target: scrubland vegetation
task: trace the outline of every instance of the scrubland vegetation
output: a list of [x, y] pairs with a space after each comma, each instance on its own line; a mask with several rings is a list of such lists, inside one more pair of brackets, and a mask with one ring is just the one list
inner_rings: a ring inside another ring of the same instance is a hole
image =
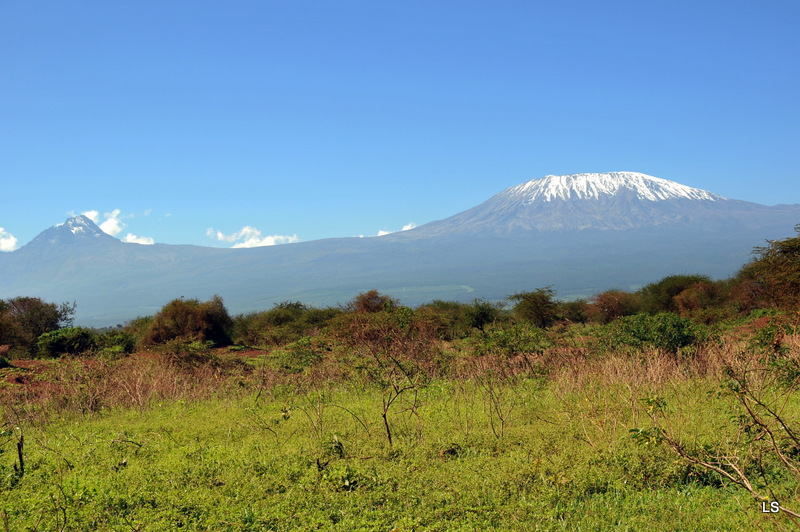
[[21, 297], [0, 303], [0, 521], [6, 530], [701, 530], [792, 529], [800, 523], [800, 401], [795, 393], [800, 377], [800, 236], [768, 244], [733, 278], [719, 281], [698, 275], [674, 275], [635, 291], [608, 290], [587, 301], [560, 302], [551, 286], [511, 295], [505, 305], [481, 300], [468, 304], [438, 301], [412, 309], [375, 290], [358, 294], [347, 306], [320, 309], [289, 301], [261, 312], [230, 317], [221, 299], [169, 301], [159, 313], [104, 332], [70, 326], [74, 307]]

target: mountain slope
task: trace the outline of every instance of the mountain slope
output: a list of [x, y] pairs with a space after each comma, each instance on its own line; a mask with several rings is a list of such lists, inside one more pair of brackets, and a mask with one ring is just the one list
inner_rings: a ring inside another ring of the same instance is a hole
[[609, 288], [631, 289], [673, 273], [700, 273], [719, 278], [733, 274], [749, 257], [752, 248], [768, 239], [788, 237], [800, 219], [800, 205], [769, 207], [730, 199], [669, 181], [631, 173], [552, 176], [508, 188], [478, 206], [445, 219], [381, 237], [331, 239], [250, 249], [227, 249], [158, 244], [150, 246], [124, 243], [105, 234], [87, 217], [75, 217], [42, 233], [22, 249], [0, 255], [0, 298], [31, 294], [52, 301], [77, 301], [77, 323], [103, 326], [154, 313], [169, 300], [182, 296], [205, 299], [220, 293], [232, 313], [269, 308], [273, 303], [293, 299], [316, 305], [333, 305], [347, 301], [361, 291], [376, 288], [399, 298], [404, 304], [415, 305], [435, 299], [470, 301], [478, 296], [496, 301], [518, 291], [552, 285], [561, 297], [587, 296]]
[[431, 236], [463, 232], [501, 235], [540, 231], [585, 230], [590, 229], [611, 230], [630, 229], [668, 224], [703, 226], [710, 224], [721, 227], [732, 223], [749, 227], [762, 225], [761, 215], [765, 215], [771, 225], [774, 215], [788, 214], [789, 219], [798, 206], [781, 209], [728, 199], [710, 192], [662, 179], [631, 172], [615, 172], [545, 177], [505, 189], [482, 204], [447, 219], [428, 224], [417, 229], [418, 235]]

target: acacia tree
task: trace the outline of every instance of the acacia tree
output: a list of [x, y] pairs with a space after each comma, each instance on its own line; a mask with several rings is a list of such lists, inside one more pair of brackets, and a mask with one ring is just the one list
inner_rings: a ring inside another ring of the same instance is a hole
[[756, 247], [754, 251], [756, 258], [743, 267], [738, 276], [741, 283], [754, 282], [762, 289], [764, 294], [770, 302], [782, 307], [796, 307], [800, 300], [800, 224], [795, 227], [795, 231], [799, 236], [778, 240], [768, 240], [768, 246]]
[[509, 296], [509, 300], [517, 302], [513, 309], [513, 314], [519, 318], [529, 321], [542, 328], [550, 326], [557, 318], [558, 303], [555, 298], [555, 291], [549, 286], [528, 292], [522, 292]]
[[421, 318], [409, 307], [388, 307], [378, 312], [353, 312], [341, 316], [333, 331], [342, 343], [359, 354], [359, 366], [371, 382], [381, 389], [381, 416], [388, 443], [392, 446], [394, 433], [390, 417], [393, 406], [403, 404], [403, 411], [418, 419], [417, 431], [421, 431], [420, 392], [437, 372], [438, 363], [437, 359], [438, 347], [436, 327], [428, 321]]

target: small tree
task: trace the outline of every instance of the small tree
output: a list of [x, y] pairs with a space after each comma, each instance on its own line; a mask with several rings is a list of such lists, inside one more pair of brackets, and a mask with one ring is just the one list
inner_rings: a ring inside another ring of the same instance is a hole
[[795, 227], [798, 236], [781, 240], [768, 240], [768, 246], [754, 248], [756, 258], [742, 268], [738, 276], [741, 282], [751, 281], [763, 288], [764, 293], [775, 305], [787, 308], [796, 307], [800, 302], [800, 224]]
[[555, 298], [555, 291], [549, 286], [529, 292], [522, 292], [509, 296], [509, 300], [517, 302], [512, 311], [516, 317], [531, 322], [537, 326], [543, 328], [550, 326], [557, 318], [558, 303]]
[[48, 303], [39, 298], [33, 297], [17, 297], [4, 301], [0, 308], [0, 345], [5, 344], [10, 346], [12, 351], [19, 355], [35, 355], [38, 338], [43, 334], [72, 324], [75, 308], [75, 303], [58, 305], [54, 303]]
[[602, 323], [609, 323], [620, 317], [635, 314], [638, 309], [638, 300], [635, 295], [618, 289], [612, 289], [593, 296], [591, 305], [588, 311], [590, 318], [594, 321]]

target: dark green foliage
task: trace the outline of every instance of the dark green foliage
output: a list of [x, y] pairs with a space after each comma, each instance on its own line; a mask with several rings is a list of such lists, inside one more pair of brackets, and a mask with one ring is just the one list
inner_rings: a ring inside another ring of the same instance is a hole
[[318, 308], [310, 307], [298, 302], [283, 302], [275, 305], [271, 310], [240, 315], [236, 316], [233, 321], [233, 335], [236, 343], [243, 345], [264, 346], [279, 346], [288, 344], [296, 341], [303, 337], [315, 334], [329, 323], [331, 319], [343, 312], [340, 308]]
[[45, 333], [40, 336], [37, 343], [37, 347], [38, 355], [42, 357], [56, 357], [62, 355], [79, 355], [91, 350], [95, 347], [94, 334], [88, 329], [80, 327], [71, 327]]
[[498, 355], [509, 358], [521, 355], [527, 355], [542, 354], [546, 348], [551, 347], [552, 343], [547, 337], [543, 329], [527, 324], [516, 324], [502, 328], [493, 328], [478, 338], [478, 353], [482, 355]]
[[151, 346], [168, 342], [173, 340], [205, 342], [210, 341], [220, 347], [231, 343], [230, 333], [233, 323], [220, 297], [216, 295], [212, 300], [202, 303], [195, 299], [186, 300], [182, 299], [176, 299], [164, 306], [148, 325], [141, 341], [144, 346]]
[[663, 350], [672, 353], [677, 353], [678, 349], [698, 342], [701, 338], [700, 330], [692, 321], [672, 313], [661, 313], [654, 315], [641, 313], [631, 316], [622, 317], [607, 326], [600, 334], [607, 347], [611, 349], [630, 348], [640, 349], [647, 346]]
[[122, 331], [130, 336], [134, 340], [135, 348], [144, 347], [144, 339], [150, 326], [154, 319], [154, 316], [147, 316], [143, 317], [139, 317], [126, 323]]
[[584, 299], [578, 299], [578, 300], [562, 302], [559, 303], [558, 312], [564, 319], [574, 323], [578, 323], [585, 324], [589, 317], [589, 312], [590, 308], [588, 302]]
[[95, 343], [98, 351], [98, 355], [109, 357], [115, 357], [126, 354], [130, 354], [134, 351], [136, 344], [136, 338], [130, 332], [117, 330], [101, 334], [95, 336]]
[[451, 341], [452, 340], [468, 336], [472, 327], [471, 305], [467, 304], [449, 301], [435, 300], [429, 304], [418, 307], [416, 311], [419, 318], [428, 322], [437, 332], [440, 339]]
[[677, 312], [678, 308], [675, 299], [680, 293], [698, 283], [712, 283], [711, 279], [707, 276], [703, 275], [683, 275], [672, 275], [664, 278], [656, 283], [648, 284], [638, 291], [641, 302], [641, 307], [642, 311], [652, 314], [663, 312]]
[[279, 353], [279, 361], [281, 368], [291, 373], [300, 373], [306, 368], [318, 363], [322, 360], [326, 351], [331, 350], [327, 345], [316, 338], [305, 336], [290, 344], [283, 348]]
[[45, 302], [39, 298], [31, 297], [18, 297], [2, 301], [0, 308], [0, 345], [9, 345], [13, 356], [30, 356], [36, 353], [38, 339], [43, 334], [72, 324], [76, 304], [63, 303], [59, 305]]
[[737, 278], [742, 284], [750, 284], [750, 289], [756, 292], [755, 297], [762, 295], [771, 303], [784, 308], [795, 308], [800, 302], [800, 224], [794, 228], [798, 236], [781, 240], [769, 240], [767, 246], [755, 248], [754, 253], [757, 257], [742, 268]]
[[466, 312], [466, 319], [470, 327], [479, 329], [482, 333], [485, 329], [485, 326], [494, 322], [500, 317], [501, 309], [499, 305], [494, 303], [489, 302], [483, 299], [475, 299]]
[[557, 318], [557, 312], [559, 305], [555, 298], [555, 291], [550, 286], [527, 292], [522, 292], [509, 296], [509, 300], [516, 302], [512, 312], [515, 317], [528, 321], [539, 327], [544, 328], [550, 326]]

